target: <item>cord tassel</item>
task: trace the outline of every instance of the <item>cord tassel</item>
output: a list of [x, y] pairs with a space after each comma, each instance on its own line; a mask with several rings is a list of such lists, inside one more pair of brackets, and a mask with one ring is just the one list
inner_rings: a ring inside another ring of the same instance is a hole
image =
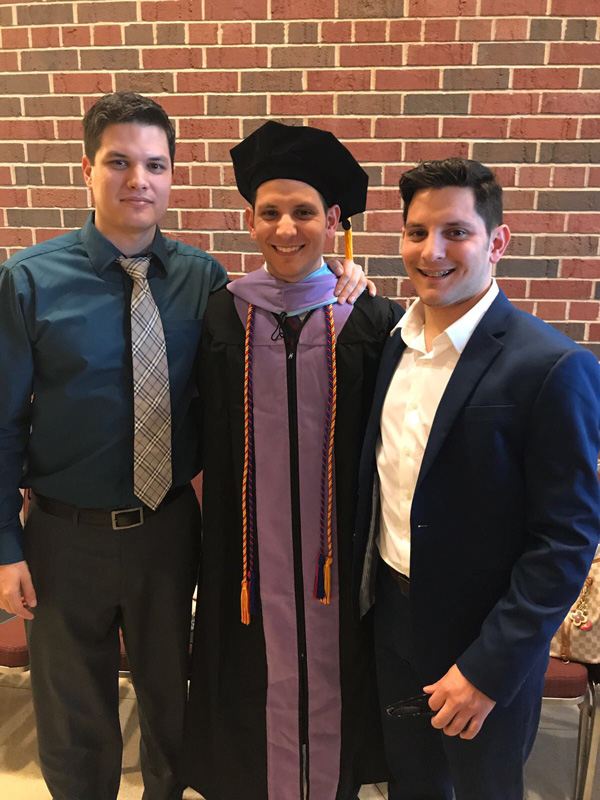
[[241, 620], [243, 624], [248, 625], [250, 624], [250, 606], [249, 599], [248, 582], [245, 577], [241, 585]]
[[325, 559], [324, 572], [324, 597], [320, 599], [321, 602], [327, 605], [331, 603], [331, 575], [332, 557], [328, 557]]

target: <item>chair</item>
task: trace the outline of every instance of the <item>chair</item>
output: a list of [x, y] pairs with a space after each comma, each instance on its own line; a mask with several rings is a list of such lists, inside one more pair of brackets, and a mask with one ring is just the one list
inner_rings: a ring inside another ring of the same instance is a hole
[[[575, 662], [564, 662], [558, 658], [551, 657], [546, 674], [543, 696], [543, 704], [554, 705], [578, 705], [580, 710], [579, 721], [575, 777], [574, 800], [591, 800], [591, 794], [583, 794], [587, 789], [588, 763], [591, 723], [593, 719], [592, 712], [594, 707], [592, 683], [588, 675], [588, 670], [586, 666]], [[600, 736], [600, 718], [597, 725]]]
[[5, 672], [12, 671], [21, 672], [26, 671], [29, 667], [29, 655], [25, 631], [24, 620], [20, 617], [15, 616], [0, 622], [0, 672]]

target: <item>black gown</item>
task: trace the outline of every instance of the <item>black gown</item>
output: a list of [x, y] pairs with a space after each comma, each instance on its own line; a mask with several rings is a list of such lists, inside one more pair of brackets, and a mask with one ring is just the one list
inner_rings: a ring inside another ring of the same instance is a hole
[[[242, 542], [241, 500], [244, 442], [243, 388], [245, 331], [231, 293], [224, 289], [211, 296], [205, 313], [199, 379], [204, 424], [203, 549], [199, 583], [190, 694], [183, 749], [182, 779], [210, 800], [288, 800], [289, 792], [268, 793], [266, 716], [268, 673], [262, 614], [260, 607], [248, 627], [240, 622], [240, 578]], [[389, 300], [362, 295], [337, 337], [337, 415], [335, 441], [335, 496], [337, 519], [336, 556], [334, 561], [339, 589], [339, 642], [324, 643], [326, 647], [338, 646], [341, 701], [339, 780], [335, 800], [347, 800], [359, 785], [387, 780], [375, 679], [371, 623], [369, 615], [359, 624], [352, 614], [351, 572], [360, 452], [383, 346], [402, 310]], [[303, 777], [299, 776], [297, 799], [302, 800]], [[294, 582], [294, 575], [280, 577], [282, 581]], [[297, 708], [297, 697], [291, 697], [290, 708]], [[314, 792], [311, 800], [325, 800]]]

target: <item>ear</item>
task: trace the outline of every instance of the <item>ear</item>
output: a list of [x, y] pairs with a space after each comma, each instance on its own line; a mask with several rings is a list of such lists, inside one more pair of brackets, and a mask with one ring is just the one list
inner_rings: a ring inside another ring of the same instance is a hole
[[82, 169], [84, 180], [88, 188], [92, 188], [92, 180], [91, 175], [93, 166], [87, 157], [88, 156], [84, 156], [82, 160]]
[[326, 216], [326, 237], [330, 239], [334, 239], [340, 218], [341, 209], [339, 205], [335, 204], [328, 209]]
[[252, 207], [248, 206], [245, 210], [244, 215], [246, 223], [252, 239], [256, 241], [256, 233], [254, 225], [254, 211]]
[[495, 264], [501, 259], [509, 243], [511, 234], [507, 224], [502, 224], [493, 231], [490, 240], [490, 256], [489, 254], [490, 263]]

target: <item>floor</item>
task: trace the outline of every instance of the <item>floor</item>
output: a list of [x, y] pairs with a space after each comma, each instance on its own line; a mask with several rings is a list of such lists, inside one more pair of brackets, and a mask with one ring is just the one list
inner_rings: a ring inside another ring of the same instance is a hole
[[[18, 673], [0, 673], [0, 797], [7, 800], [50, 800], [39, 770], [36, 752], [36, 739], [28, 672]], [[526, 800], [571, 800], [578, 714], [575, 708], [558, 708], [545, 709], [535, 747], [526, 771]], [[120, 712], [125, 746], [122, 782], [118, 800], [140, 800], [142, 791], [138, 754], [138, 732], [135, 694], [128, 678], [120, 678]], [[360, 795], [361, 800], [379, 800], [388, 796], [384, 786], [363, 786]], [[600, 774], [596, 774], [594, 797], [600, 800]], [[185, 800], [200, 800], [200, 796], [189, 789], [184, 796]]]

